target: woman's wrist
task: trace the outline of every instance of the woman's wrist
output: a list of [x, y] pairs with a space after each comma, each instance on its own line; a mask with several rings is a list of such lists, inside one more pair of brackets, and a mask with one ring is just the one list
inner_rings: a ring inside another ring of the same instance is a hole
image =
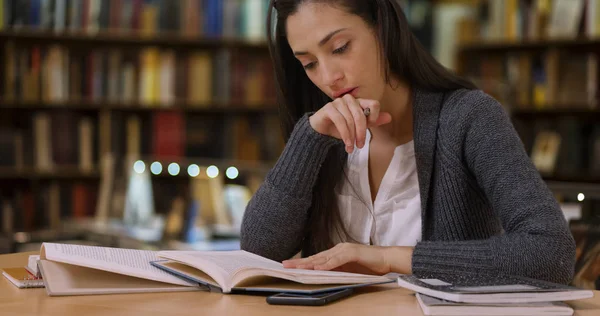
[[383, 247], [384, 257], [385, 262], [389, 267], [390, 272], [404, 274], [412, 274], [412, 256], [414, 248], [412, 247], [403, 247]]

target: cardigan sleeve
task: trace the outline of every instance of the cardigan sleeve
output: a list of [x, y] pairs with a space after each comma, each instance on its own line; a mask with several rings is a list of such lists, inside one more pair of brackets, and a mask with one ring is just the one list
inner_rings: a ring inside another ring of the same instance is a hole
[[280, 157], [246, 207], [241, 229], [241, 249], [278, 261], [289, 259], [300, 250], [308, 217], [308, 213], [312, 200], [312, 190], [316, 182], [319, 171], [329, 151], [333, 146], [342, 142], [335, 138], [317, 133], [310, 125], [309, 120], [310, 113], [306, 113], [297, 123]]
[[463, 162], [474, 177], [500, 220], [504, 233], [486, 240], [447, 242], [430, 241], [418, 243], [413, 252], [413, 273], [417, 274], [432, 275], [441, 269], [452, 270], [460, 274], [468, 274], [474, 271], [488, 271], [523, 276], [560, 283], [569, 283], [573, 277], [575, 261], [575, 243], [558, 203], [528, 156], [517, 133], [500, 103], [480, 91], [473, 91], [463, 97], [461, 105], [468, 109], [461, 119], [462, 123], [458, 141], [462, 141]]

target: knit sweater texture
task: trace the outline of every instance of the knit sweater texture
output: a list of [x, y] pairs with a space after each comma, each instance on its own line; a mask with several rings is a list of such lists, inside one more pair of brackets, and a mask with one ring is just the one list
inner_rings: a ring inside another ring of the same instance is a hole
[[[422, 210], [422, 241], [415, 246], [412, 257], [412, 273], [422, 278], [444, 278], [450, 275], [465, 282], [483, 280], [486, 276], [502, 274], [522, 276], [566, 284], [573, 279], [575, 259], [575, 243], [558, 203], [530, 159], [506, 112], [498, 101], [481, 91], [464, 89], [447, 92], [434, 92], [415, 89], [412, 94], [414, 142]], [[343, 141], [316, 132], [310, 125], [307, 112], [297, 123], [280, 157], [248, 204], [242, 224], [241, 249], [278, 261], [289, 259], [301, 250], [308, 217], [311, 211], [312, 192], [322, 163], [330, 150], [344, 150]], [[340, 155], [340, 164], [344, 163], [348, 155]]]

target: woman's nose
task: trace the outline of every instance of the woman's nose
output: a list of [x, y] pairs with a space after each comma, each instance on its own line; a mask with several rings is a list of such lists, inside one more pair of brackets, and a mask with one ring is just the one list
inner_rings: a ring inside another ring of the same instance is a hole
[[335, 65], [335, 63], [322, 63], [322, 76], [323, 82], [326, 86], [331, 87], [336, 85], [340, 80], [344, 78], [344, 74], [341, 68]]

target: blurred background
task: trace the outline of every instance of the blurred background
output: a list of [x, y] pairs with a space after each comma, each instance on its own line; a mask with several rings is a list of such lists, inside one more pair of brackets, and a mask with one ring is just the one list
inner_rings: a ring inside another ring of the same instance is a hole
[[[41, 242], [48, 241], [145, 249], [213, 250], [239, 250], [239, 228], [246, 204], [278, 157], [284, 145], [281, 136], [265, 28], [268, 0], [0, 0], [0, 253], [38, 250]], [[417, 38], [443, 65], [474, 81], [479, 87], [503, 103], [530, 156], [562, 207], [578, 245], [575, 285], [600, 289], [600, 125], [598, 52], [600, 48], [600, 0], [399, 0]]]

